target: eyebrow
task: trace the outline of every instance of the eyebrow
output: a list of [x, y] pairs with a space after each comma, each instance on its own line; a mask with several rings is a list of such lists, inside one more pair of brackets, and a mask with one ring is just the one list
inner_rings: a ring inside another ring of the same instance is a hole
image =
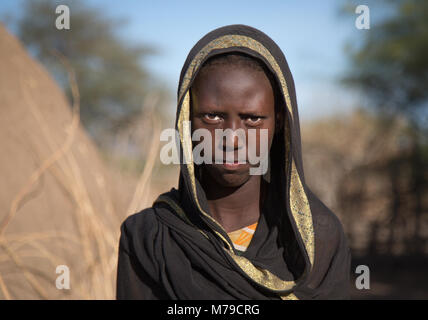
[[266, 118], [266, 116], [260, 113], [254, 112], [242, 112], [244, 113], [239, 113], [240, 116], [255, 117]]
[[[254, 112], [242, 112], [237, 114], [241, 117], [256, 117], [264, 119], [268, 117], [267, 116], [263, 114]], [[223, 116], [227, 115], [227, 112], [213, 111], [209, 111], [205, 112], [198, 112], [199, 115], [212, 114]]]
[[[198, 110], [195, 114], [201, 115], [206, 114], [214, 114], [223, 116], [228, 114], [227, 109], [220, 106], [207, 105], [203, 105], [198, 108]], [[249, 116], [265, 118], [268, 116], [263, 112], [257, 110], [256, 111], [254, 107], [249, 107], [250, 110], [247, 111], [245, 110], [237, 114], [242, 117], [244, 116], [248, 117]]]

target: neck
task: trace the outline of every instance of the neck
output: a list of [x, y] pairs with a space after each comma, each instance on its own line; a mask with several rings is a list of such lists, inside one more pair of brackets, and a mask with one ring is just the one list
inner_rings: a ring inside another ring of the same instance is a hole
[[216, 219], [223, 227], [228, 232], [236, 230], [257, 222], [260, 216], [260, 196], [261, 176], [255, 175], [250, 177], [250, 179], [239, 187], [227, 187], [221, 186], [212, 181], [203, 185], [208, 200], [208, 204], [212, 217]]

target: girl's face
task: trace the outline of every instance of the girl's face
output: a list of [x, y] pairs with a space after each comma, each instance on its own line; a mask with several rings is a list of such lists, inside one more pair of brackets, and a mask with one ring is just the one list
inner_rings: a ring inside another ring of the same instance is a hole
[[[248, 162], [248, 153], [249, 147], [248, 131], [254, 128], [256, 135], [256, 146], [252, 146], [260, 156], [260, 129], [267, 129], [268, 135], [268, 150], [270, 150], [275, 130], [275, 102], [273, 90], [269, 80], [264, 72], [253, 70], [247, 67], [242, 67], [225, 64], [209, 66], [202, 73], [197, 76], [191, 90], [192, 107], [191, 116], [192, 131], [203, 128], [208, 130], [211, 134], [212, 144], [212, 164], [203, 164], [203, 170], [220, 185], [226, 187], [238, 187], [251, 179], [250, 166], [256, 167], [260, 165], [253, 165]], [[235, 163], [238, 158], [238, 149], [242, 147], [242, 143], [238, 143], [238, 137], [223, 138], [223, 146], [215, 138], [215, 129], [230, 129], [234, 131], [242, 128], [245, 133], [247, 163], [242, 164], [226, 163], [226, 151], [234, 153]], [[224, 163], [215, 163], [215, 153], [218, 148], [222, 148], [218, 153], [223, 154]]]

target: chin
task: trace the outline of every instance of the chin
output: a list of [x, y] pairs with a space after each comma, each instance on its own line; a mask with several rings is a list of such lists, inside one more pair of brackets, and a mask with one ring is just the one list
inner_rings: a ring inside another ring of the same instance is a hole
[[248, 181], [250, 177], [249, 175], [245, 175], [231, 174], [227, 173], [220, 176], [216, 179], [218, 183], [222, 186], [227, 187], [239, 187]]
[[210, 178], [214, 179], [218, 185], [225, 187], [239, 187], [245, 183], [250, 179], [249, 168], [244, 168], [241, 170], [226, 170], [220, 166], [214, 165], [209, 167], [207, 171], [209, 172]]

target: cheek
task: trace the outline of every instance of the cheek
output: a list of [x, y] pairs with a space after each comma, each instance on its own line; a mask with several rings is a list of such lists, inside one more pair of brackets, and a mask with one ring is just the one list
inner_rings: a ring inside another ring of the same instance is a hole
[[206, 137], [211, 140], [211, 145], [212, 149], [214, 149], [215, 143], [215, 132], [213, 128], [211, 127], [207, 127], [203, 121], [201, 119], [197, 118], [193, 118], [191, 123], [192, 141], [193, 146], [195, 146], [203, 142], [206, 136], [202, 135], [199, 140], [193, 141], [193, 132], [199, 129], [204, 129], [204, 131], [208, 131], [210, 135]]

